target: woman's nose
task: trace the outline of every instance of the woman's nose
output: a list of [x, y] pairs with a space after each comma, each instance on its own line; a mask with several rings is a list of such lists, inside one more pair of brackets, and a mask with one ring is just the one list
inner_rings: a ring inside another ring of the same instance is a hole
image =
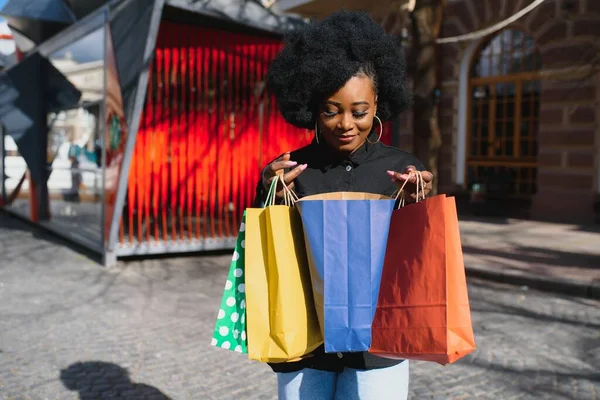
[[353, 117], [351, 114], [345, 113], [344, 113], [338, 127], [343, 130], [346, 131], [353, 129], [354, 125]]

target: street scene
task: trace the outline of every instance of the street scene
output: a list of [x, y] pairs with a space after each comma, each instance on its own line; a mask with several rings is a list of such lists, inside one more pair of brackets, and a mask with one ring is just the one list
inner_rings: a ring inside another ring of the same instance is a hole
[[537, 399], [600, 400], [600, 46], [600, 0], [0, 0], [0, 400], [124, 399], [190, 400], [398, 400]]

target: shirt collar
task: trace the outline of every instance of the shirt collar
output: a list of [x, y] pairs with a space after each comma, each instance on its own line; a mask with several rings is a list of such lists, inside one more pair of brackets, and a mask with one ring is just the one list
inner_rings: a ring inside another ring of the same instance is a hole
[[[367, 141], [353, 153], [349, 155], [342, 155], [329, 147], [325, 142], [317, 143], [314, 139], [311, 145], [314, 146], [320, 163], [323, 170], [327, 170], [338, 165], [345, 163], [350, 163], [355, 167], [356, 167], [362, 164], [374, 154], [381, 144], [379, 142], [375, 143], [371, 143]], [[372, 141], [376, 140], [375, 136], [372, 132], [368, 139]]]

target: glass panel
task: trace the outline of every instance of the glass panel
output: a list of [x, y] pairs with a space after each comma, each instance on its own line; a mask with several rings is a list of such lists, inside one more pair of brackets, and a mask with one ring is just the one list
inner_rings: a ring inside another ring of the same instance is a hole
[[493, 54], [490, 60], [490, 66], [488, 70], [489, 71], [489, 75], [487, 76], [497, 76], [503, 74], [500, 62], [502, 59], [499, 55]]
[[478, 154], [478, 140], [473, 136], [471, 140], [470, 153], [471, 156], [477, 156]]
[[535, 46], [534, 39], [520, 30], [513, 30], [507, 29], [496, 35], [481, 51], [479, 57], [473, 66], [472, 72], [472, 76], [483, 77], [512, 74], [528, 71], [534, 71], [541, 68], [541, 58]]
[[473, 119], [471, 126], [471, 137], [474, 138], [478, 136], [478, 131], [479, 123], [476, 121], [478, 120]]
[[489, 126], [487, 120], [483, 122], [481, 126], [480, 133], [481, 138], [488, 138], [489, 134], [489, 130], [488, 128]]
[[506, 104], [506, 117], [509, 119], [514, 119], [515, 117], [515, 105], [513, 101], [508, 101]]
[[529, 117], [533, 114], [532, 112], [531, 95], [523, 95], [522, 98], [522, 117], [525, 118]]
[[506, 126], [504, 122], [500, 121], [497, 120], [495, 124], [495, 131], [494, 133], [496, 138], [500, 138], [504, 136], [505, 126]]
[[102, 237], [103, 188], [102, 173], [102, 150], [103, 142], [100, 133], [101, 122], [100, 113], [103, 107], [104, 89], [104, 45], [105, 29], [100, 28], [50, 55], [49, 60], [80, 92], [79, 104], [73, 108], [54, 111], [48, 114], [49, 131], [48, 135], [47, 159], [50, 166], [48, 184], [50, 204], [51, 223], [60, 229], [100, 245]]
[[496, 96], [501, 97], [503, 96], [504, 92], [504, 83], [497, 83], [496, 86], [495, 90], [496, 92]]
[[506, 84], [505, 82], [505, 89], [507, 96], [507, 97], [511, 98], [511, 99], [515, 97], [516, 91], [516, 87], [515, 83], [511, 82], [507, 82]]
[[482, 140], [480, 143], [480, 151], [479, 155], [486, 156], [487, 156], [488, 153], [489, 141], [486, 140]]
[[504, 155], [510, 157], [511, 157], [514, 155], [514, 151], [513, 142], [510, 138], [509, 140], [506, 140], [505, 144], [505, 148]]
[[481, 71], [482, 67], [482, 60], [480, 59], [478, 59], [473, 65], [471, 72], [471, 76], [480, 76], [482, 75]]
[[481, 103], [481, 119], [483, 123], [489, 119], [489, 103], [488, 101], [484, 101], [482, 102]]
[[522, 140], [520, 145], [520, 149], [521, 155], [522, 156], [526, 157], [531, 155], [530, 152], [530, 145], [529, 141], [523, 140]]
[[530, 132], [529, 133], [530, 121], [527, 119], [523, 119], [521, 123], [520, 132], [521, 137], [526, 138], [528, 137]]
[[502, 154], [502, 144], [500, 140], [499, 139], [495, 139], [493, 143], [493, 150], [492, 154], [495, 156], [501, 156]]
[[473, 87], [473, 91], [472, 95], [474, 99], [480, 100], [489, 98], [489, 88], [486, 86], [481, 85], [474, 88]]
[[107, 29], [106, 46], [106, 104], [104, 118], [107, 125], [104, 132], [106, 171], [105, 189], [106, 193], [105, 198], [105, 235], [104, 240], [107, 240], [114, 211], [119, 178], [121, 170], [128, 130], [124, 112], [122, 94], [113, 46], [112, 45], [113, 41], [111, 36], [110, 29]]
[[512, 139], [514, 136], [514, 121], [511, 120], [506, 123], [505, 135], [503, 136], [508, 139]]
[[13, 138], [6, 133], [4, 137], [4, 149], [5, 153], [4, 166], [5, 170], [4, 174], [5, 182], [4, 180], [6, 197], [5, 202], [10, 205], [13, 210], [28, 218], [30, 217], [30, 213], [29, 194], [30, 190], [29, 179], [26, 178], [27, 166], [25, 160], [20, 153]]

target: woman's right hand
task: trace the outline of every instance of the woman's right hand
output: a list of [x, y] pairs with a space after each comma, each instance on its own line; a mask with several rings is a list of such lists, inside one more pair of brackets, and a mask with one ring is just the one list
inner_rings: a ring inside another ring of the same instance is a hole
[[[294, 181], [306, 168], [308, 164], [297, 165], [298, 162], [290, 161], [290, 152], [286, 152], [281, 156], [265, 167], [262, 172], [262, 184], [267, 191], [276, 175], [283, 175], [283, 180], [289, 190], [294, 190]], [[279, 183], [276, 194], [278, 198], [284, 198], [284, 187]], [[292, 170], [284, 174], [284, 170], [288, 168], [293, 168]]]

